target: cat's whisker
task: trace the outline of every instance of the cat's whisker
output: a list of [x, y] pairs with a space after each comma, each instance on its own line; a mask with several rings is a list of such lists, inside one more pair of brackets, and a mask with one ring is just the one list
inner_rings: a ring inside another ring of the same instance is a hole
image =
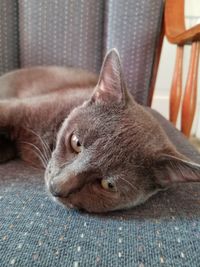
[[45, 140], [44, 139], [43, 140], [41, 136], [32, 129], [30, 129], [26, 128], [26, 130], [30, 131], [32, 133], [37, 137], [39, 138], [42, 145], [43, 151], [45, 155], [45, 157], [47, 160], [48, 162], [51, 157], [51, 150], [49, 146]]
[[24, 141], [20, 141], [20, 143], [26, 144], [34, 148], [35, 150], [36, 151], [32, 150], [35, 152], [37, 151], [38, 152], [37, 155], [43, 164], [46, 169], [48, 162], [41, 150], [35, 145], [29, 142]]
[[120, 179], [128, 184], [132, 187], [133, 190], [134, 188], [134, 191], [139, 189], [138, 188], [130, 182], [121, 177], [118, 177], [118, 179]]
[[44, 155], [40, 149], [35, 145], [29, 142], [21, 141], [21, 143], [26, 144], [34, 148], [34, 150], [30, 150], [33, 152], [37, 155], [44, 167], [46, 168], [46, 167], [48, 163]]
[[[26, 148], [27, 150], [33, 152], [39, 159], [42, 164], [42, 165], [44, 168], [45, 170], [46, 168], [46, 164], [38, 153], [37, 151], [30, 149]], [[33, 165], [33, 167], [34, 167], [34, 166]]]
[[39, 138], [41, 143], [42, 143], [43, 147], [42, 147], [44, 152], [46, 156], [46, 159], [49, 160], [51, 156], [51, 150], [49, 146], [45, 140], [38, 134], [32, 129], [25, 128], [29, 131], [32, 132], [35, 136]]
[[43, 161], [40, 155], [36, 153], [38, 152], [34, 151], [32, 152], [36, 154], [35, 155], [39, 158], [41, 162], [43, 167], [44, 167], [45, 170], [46, 168], [46, 163], [44, 162]]

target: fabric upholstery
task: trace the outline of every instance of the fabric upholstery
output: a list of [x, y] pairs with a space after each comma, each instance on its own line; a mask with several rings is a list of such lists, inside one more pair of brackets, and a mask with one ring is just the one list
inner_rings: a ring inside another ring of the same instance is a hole
[[19, 67], [19, 49], [18, 42], [19, 38], [18, 33], [18, 18], [17, 20], [18, 12], [18, 6], [16, 1], [10, 0], [1, 0], [0, 3], [0, 75], [8, 71]]
[[147, 101], [151, 79], [154, 56], [160, 32], [163, 7], [163, 0], [129, 0], [125, 1], [121, 0], [84, 0], [80, 1], [66, 0], [57, 0], [53, 1], [43, 0], [39, 1], [31, 0], [14, 0], [2, 0], [0, 3], [1, 16], [0, 31], [0, 56], [2, 59], [0, 63], [0, 74], [12, 69], [17, 68], [19, 63], [21, 67], [37, 65], [60, 65], [84, 68], [94, 72], [99, 72], [104, 55], [108, 49], [115, 47], [119, 50], [123, 66], [128, 87], [137, 101], [143, 104], [147, 104]]
[[[45, 189], [43, 173], [31, 168], [20, 162], [15, 161], [0, 166], [0, 266], [6, 267], [11, 266], [44, 266], [48, 267], [77, 266], [128, 266], [132, 267], [157, 266], [199, 266], [200, 242], [200, 201], [199, 196], [200, 184], [181, 185], [160, 193], [153, 197], [146, 203], [134, 209], [122, 212], [114, 212], [109, 214], [97, 215], [65, 209], [53, 201]], [[174, 139], [174, 133], [179, 140], [181, 148], [191, 155], [197, 155], [199, 162], [200, 156], [196, 151], [180, 133], [175, 130], [170, 137]], [[153, 112], [167, 131], [171, 133], [172, 127], [159, 113]]]
[[163, 0], [134, 0], [136, 1], [128, 0], [127, 1], [121, 0], [108, 0], [106, 7], [106, 14], [104, 38], [104, 44], [105, 50], [115, 47], [119, 50], [127, 84], [129, 89], [139, 103], [147, 105], [147, 103], [152, 72], [156, 47], [160, 34], [161, 22], [162, 20]]
[[31, 0], [30, 1], [22, 0], [19, 3], [19, 21], [20, 37], [21, 65], [22, 67], [35, 65], [61, 65], [85, 68], [91, 71], [98, 72], [100, 68], [102, 59], [103, 30], [104, 0], [85, 0], [81, 1], [65, 0], [56, 0], [52, 1], [46, 0], [39, 1]]

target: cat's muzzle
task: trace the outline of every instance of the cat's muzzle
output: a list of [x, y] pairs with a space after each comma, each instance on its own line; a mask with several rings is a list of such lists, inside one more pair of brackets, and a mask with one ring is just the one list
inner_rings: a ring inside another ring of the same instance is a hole
[[49, 185], [49, 190], [53, 196], [58, 197], [64, 197], [62, 192], [56, 188], [55, 184], [53, 180], [50, 180]]

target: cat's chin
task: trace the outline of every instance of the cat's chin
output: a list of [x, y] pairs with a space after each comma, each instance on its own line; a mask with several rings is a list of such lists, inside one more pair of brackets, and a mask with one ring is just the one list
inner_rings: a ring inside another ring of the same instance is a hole
[[106, 213], [111, 211], [107, 211], [103, 210], [105, 211], [101, 210], [103, 211], [92, 210], [86, 209], [79, 207], [76, 206], [69, 201], [68, 198], [60, 197], [56, 197], [52, 195], [53, 200], [58, 204], [60, 205], [66, 209], [74, 210], [82, 212], [93, 213]]
[[129, 210], [133, 208], [141, 205], [145, 202], [152, 196], [156, 194], [158, 192], [155, 192], [146, 197], [140, 197], [138, 200], [131, 203], [129, 203], [126, 205], [121, 205], [114, 207], [111, 209], [97, 209], [93, 208], [91, 209], [87, 209], [82, 207], [78, 207], [77, 205], [72, 204], [72, 202], [70, 202], [70, 197], [58, 197], [54, 196], [50, 193], [53, 200], [58, 204], [65, 208], [65, 209], [69, 209], [73, 210], [82, 211], [90, 213], [104, 213], [115, 212], [117, 211], [122, 212], [125, 210]]

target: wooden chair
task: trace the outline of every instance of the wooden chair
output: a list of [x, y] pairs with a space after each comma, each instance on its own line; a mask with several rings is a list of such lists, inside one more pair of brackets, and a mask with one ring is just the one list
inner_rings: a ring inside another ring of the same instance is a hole
[[[189, 29], [186, 29], [185, 25], [184, 16], [184, 0], [166, 0], [165, 5], [164, 20], [164, 24], [165, 34], [169, 42], [177, 45], [176, 59], [175, 66], [171, 88], [170, 97], [170, 120], [175, 126], [179, 110], [181, 107], [181, 131], [188, 137], [189, 137], [191, 130], [196, 108], [197, 90], [197, 84], [198, 68], [200, 48], [200, 24], [196, 25]], [[185, 90], [184, 95], [182, 88], [182, 80], [183, 58], [184, 45], [192, 45], [191, 54], [189, 67]], [[182, 96], [183, 94], [183, 99], [181, 102]]]

